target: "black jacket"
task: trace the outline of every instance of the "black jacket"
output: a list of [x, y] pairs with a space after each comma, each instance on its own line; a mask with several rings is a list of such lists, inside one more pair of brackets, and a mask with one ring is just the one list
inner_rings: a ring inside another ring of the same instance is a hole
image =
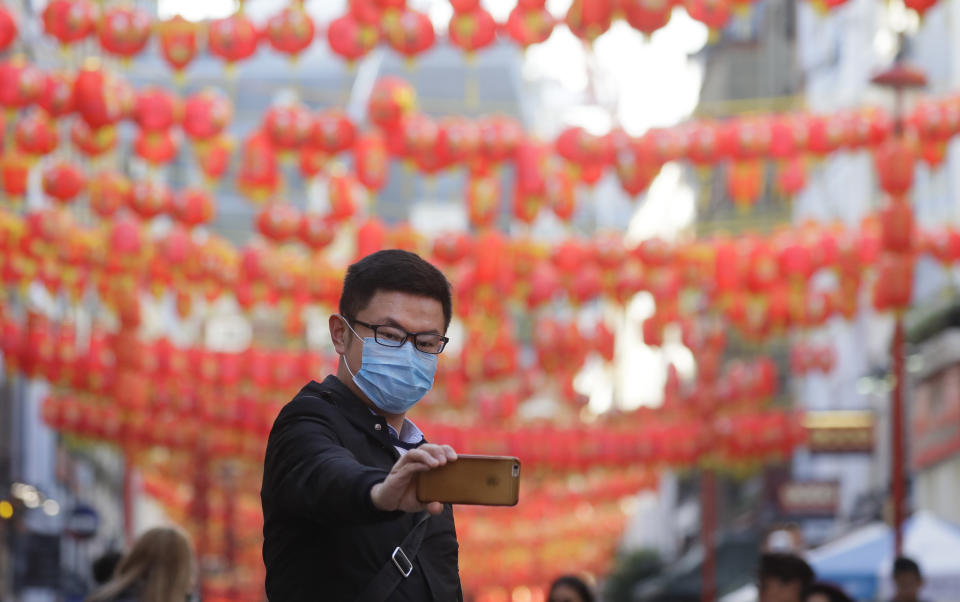
[[[330, 375], [322, 383], [310, 382], [282, 409], [271, 430], [266, 451], [261, 498], [264, 515], [263, 557], [266, 568], [266, 593], [271, 602], [353, 601], [411, 530], [417, 514], [378, 511], [372, 504], [369, 490], [384, 479], [399, 456], [390, 441], [385, 418], [372, 413], [341, 381]], [[431, 517], [410, 578], [404, 579], [388, 600], [417, 602], [436, 601], [462, 601], [458, 565], [458, 549], [452, 507], [446, 506], [442, 514]]]

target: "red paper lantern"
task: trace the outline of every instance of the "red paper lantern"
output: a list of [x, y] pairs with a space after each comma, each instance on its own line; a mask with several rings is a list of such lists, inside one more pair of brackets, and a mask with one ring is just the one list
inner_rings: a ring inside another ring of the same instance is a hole
[[895, 253], [909, 253], [913, 248], [914, 226], [914, 211], [906, 200], [891, 198], [881, 213], [881, 238], [884, 251]]
[[274, 242], [284, 242], [294, 237], [299, 230], [301, 217], [300, 213], [294, 206], [281, 202], [271, 202], [257, 215], [257, 229], [264, 236]]
[[331, 109], [320, 112], [313, 117], [308, 136], [308, 142], [311, 147], [321, 151], [326, 154], [333, 155], [352, 148], [356, 140], [356, 127], [350, 119], [342, 110]]
[[688, 14], [691, 18], [704, 24], [711, 29], [718, 30], [724, 27], [730, 19], [732, 12], [732, 3], [728, 0], [685, 0], [684, 5]]
[[157, 131], [139, 131], [134, 143], [134, 151], [137, 156], [154, 165], [161, 165], [169, 163], [176, 158], [179, 147], [178, 143], [171, 130], [161, 130]]
[[412, 86], [404, 80], [397, 77], [390, 76], [379, 79], [376, 83], [370, 95], [368, 106], [368, 115], [375, 124], [386, 130], [392, 130], [399, 127], [404, 117], [412, 113], [416, 104], [416, 94]]
[[613, 161], [616, 169], [617, 176], [623, 189], [630, 195], [635, 196], [645, 191], [650, 185], [659, 173], [662, 165], [654, 158], [653, 137], [634, 138], [625, 136], [618, 141]]
[[31, 104], [38, 99], [44, 85], [44, 76], [42, 72], [18, 57], [0, 63], [0, 105], [7, 109], [21, 109]]
[[[349, 61], [355, 61], [366, 55], [379, 43], [380, 33], [376, 23], [369, 21], [365, 22], [348, 13], [332, 21], [327, 28], [327, 39], [331, 50], [338, 55]], [[378, 13], [374, 13], [375, 20]]]
[[440, 263], [447, 265], [454, 265], [458, 263], [469, 255], [473, 249], [472, 239], [463, 233], [447, 233], [441, 235], [434, 239], [432, 249], [433, 257]]
[[782, 165], [779, 169], [777, 177], [777, 186], [781, 193], [791, 197], [798, 193], [806, 187], [806, 169], [803, 160], [795, 156]]
[[49, 114], [53, 117], [60, 117], [74, 111], [73, 96], [73, 79], [70, 73], [56, 71], [45, 74], [43, 88], [37, 100], [38, 104]]
[[764, 181], [764, 172], [762, 163], [754, 161], [735, 163], [729, 166], [727, 173], [727, 190], [735, 205], [741, 208], [747, 208], [752, 206], [761, 194]]
[[133, 113], [133, 119], [142, 130], [151, 131], [166, 130], [170, 128], [181, 120], [183, 109], [181, 102], [168, 91], [160, 87], [150, 86], [140, 91], [137, 95]]
[[151, 33], [152, 19], [150, 14], [137, 8], [115, 7], [107, 9], [102, 16], [99, 28], [99, 41], [101, 48], [111, 54], [122, 57], [129, 58], [141, 52], [148, 42]]
[[14, 137], [18, 150], [29, 155], [38, 156], [47, 155], [57, 148], [58, 142], [58, 135], [55, 122], [44, 112], [34, 109], [18, 121], [14, 130]]
[[8, 152], [0, 157], [0, 180], [2, 184], [4, 192], [7, 196], [17, 198], [21, 197], [25, 194], [27, 186], [27, 179], [29, 172], [30, 165], [28, 159], [19, 153]]
[[208, 180], [218, 181], [227, 170], [233, 153], [234, 143], [232, 138], [225, 136], [220, 136], [195, 147], [196, 156], [201, 169]]
[[122, 207], [129, 206], [132, 187], [130, 180], [120, 173], [112, 171], [102, 171], [97, 173], [90, 179], [88, 190], [88, 202], [91, 209], [100, 217], [107, 218], [112, 216]]
[[161, 53], [165, 61], [179, 74], [195, 59], [198, 49], [199, 28], [197, 24], [186, 20], [181, 15], [176, 15], [157, 24]]
[[127, 84], [112, 74], [103, 70], [96, 64], [92, 63], [79, 71], [74, 81], [73, 96], [76, 109], [89, 126], [95, 129], [110, 125], [129, 115], [134, 105], [135, 99], [133, 91]]
[[301, 218], [298, 230], [298, 235], [301, 242], [314, 251], [319, 251], [326, 247], [334, 240], [336, 233], [335, 223], [327, 217], [314, 213], [305, 213]]
[[923, 17], [927, 10], [928, 10], [937, 4], [937, 0], [905, 0], [904, 5], [908, 8], [916, 11], [919, 16]]
[[267, 137], [263, 134], [255, 134], [245, 141], [241, 152], [240, 163], [237, 179], [239, 189], [255, 200], [262, 200], [275, 193], [279, 185], [280, 179], [276, 155], [274, 148]]
[[920, 142], [920, 158], [931, 168], [936, 168], [943, 164], [946, 157], [948, 146], [947, 140], [924, 140]]
[[205, 141], [221, 134], [232, 118], [233, 114], [232, 102], [217, 88], [206, 88], [201, 91], [191, 95], [184, 104], [182, 128], [187, 135], [194, 141]]
[[210, 222], [216, 214], [216, 206], [214, 200], [207, 191], [196, 189], [186, 189], [173, 196], [170, 208], [171, 214], [176, 220], [188, 227], [193, 227]]
[[552, 33], [555, 26], [555, 19], [543, 5], [527, 7], [518, 2], [509, 15], [506, 25], [506, 32], [515, 42], [526, 48], [534, 44], [540, 43], [548, 39]]
[[790, 115], [781, 115], [773, 118], [770, 127], [771, 134], [770, 155], [776, 158], [785, 158], [790, 157], [807, 148], [809, 136], [805, 121], [798, 116]]
[[149, 180], [140, 180], [133, 183], [130, 198], [130, 208], [143, 219], [148, 220], [168, 211], [172, 203], [173, 194], [170, 188], [162, 182]]
[[580, 39], [592, 42], [610, 28], [613, 16], [614, 6], [614, 0], [574, 0], [567, 12], [565, 21], [572, 33]]
[[9, 10], [7, 8], [0, 6], [0, 52], [6, 50], [16, 38], [18, 34], [17, 24]]
[[478, 6], [472, 9], [457, 11], [450, 20], [448, 31], [451, 42], [468, 53], [487, 47], [494, 42], [497, 28], [496, 23], [488, 11]]
[[911, 143], [898, 139], [891, 139], [876, 149], [874, 155], [875, 167], [880, 186], [890, 196], [901, 196], [907, 193], [912, 186], [916, 159], [915, 149]]
[[252, 21], [245, 16], [241, 11], [228, 17], [211, 21], [208, 30], [208, 43], [210, 51], [213, 55], [222, 59], [229, 65], [252, 56], [256, 50], [259, 40], [259, 33]]
[[312, 19], [300, 5], [286, 7], [269, 19], [266, 24], [265, 33], [268, 41], [275, 50], [295, 58], [312, 43], [315, 33], [315, 26]]
[[818, 156], [825, 156], [848, 144], [850, 137], [849, 124], [839, 116], [833, 115], [826, 116], [822, 115], [809, 116], [807, 122], [808, 132], [807, 149], [812, 153]]
[[674, 4], [674, 0], [620, 0], [620, 7], [627, 22], [636, 30], [648, 35], [665, 26], [669, 22]]
[[430, 18], [424, 13], [410, 9], [399, 11], [391, 11], [385, 12], [381, 23], [381, 28], [388, 43], [395, 51], [408, 57], [412, 58], [428, 50], [435, 44], [435, 32]]
[[71, 143], [81, 152], [88, 157], [97, 157], [115, 148], [117, 141], [117, 132], [115, 126], [109, 125], [93, 129], [80, 117], [75, 117], [72, 122], [70, 128]]
[[86, 182], [82, 171], [76, 166], [70, 163], [60, 162], [52, 165], [44, 170], [42, 179], [44, 192], [49, 196], [61, 203], [68, 203], [74, 200], [84, 189]]
[[374, 219], [369, 219], [357, 229], [356, 237], [357, 241], [355, 259], [359, 259], [384, 248], [386, 237], [386, 228], [381, 221]]
[[327, 189], [330, 207], [328, 215], [331, 219], [337, 222], [342, 222], [354, 216], [356, 212], [357, 200], [357, 181], [351, 176], [345, 173], [332, 173], [327, 182]]
[[95, 32], [97, 16], [96, 7], [86, 0], [52, 0], [45, 8], [43, 14], [44, 31], [55, 38], [63, 45], [71, 44], [80, 41]]
[[294, 150], [299, 148], [307, 141], [312, 125], [312, 116], [306, 106], [298, 102], [287, 104], [272, 105], [265, 115], [262, 127], [272, 144], [277, 148], [283, 150]]
[[468, 176], [466, 196], [469, 221], [473, 227], [480, 229], [488, 228], [494, 224], [498, 216], [501, 190], [499, 177], [495, 174], [489, 175], [473, 174]]
[[903, 310], [909, 305], [912, 295], [914, 263], [914, 259], [911, 255], [886, 253], [881, 257], [873, 292], [873, 304], [878, 311], [895, 310]]
[[380, 190], [385, 186], [389, 167], [386, 145], [382, 135], [376, 132], [366, 132], [359, 137], [354, 148], [354, 154], [355, 168], [358, 179], [368, 190], [375, 191]]
[[769, 154], [772, 140], [771, 124], [765, 119], [730, 119], [720, 128], [719, 137], [719, 142], [722, 154], [738, 161], [765, 157]]
[[487, 163], [492, 164], [501, 162], [510, 158], [514, 155], [524, 135], [522, 127], [515, 119], [504, 116], [491, 116], [481, 120], [479, 125], [480, 131], [480, 154]]

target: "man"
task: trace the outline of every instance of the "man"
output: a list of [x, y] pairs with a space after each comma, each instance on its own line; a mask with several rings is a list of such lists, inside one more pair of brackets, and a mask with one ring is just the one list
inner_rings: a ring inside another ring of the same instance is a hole
[[893, 567], [893, 578], [895, 591], [894, 595], [893, 602], [918, 602], [919, 598], [919, 593], [922, 588], [924, 583], [920, 569], [918, 564], [911, 559], [904, 557], [899, 557], [895, 559]]
[[397, 601], [462, 600], [458, 566], [458, 549], [452, 507], [434, 502], [422, 505], [415, 497], [416, 474], [457, 459], [453, 448], [426, 443], [421, 432], [405, 413], [431, 389], [438, 358], [448, 339], [444, 336], [453, 314], [449, 282], [438, 269], [411, 252], [387, 249], [368, 256], [347, 268], [338, 312], [328, 319], [332, 344], [340, 357], [336, 374], [306, 385], [280, 412], [269, 435], [261, 494], [264, 517], [263, 557], [266, 568], [266, 591], [271, 602], [312, 601]]
[[803, 602], [804, 599], [814, 580], [814, 572], [808, 564], [798, 556], [788, 553], [766, 553], [761, 556], [759, 572], [759, 602]]

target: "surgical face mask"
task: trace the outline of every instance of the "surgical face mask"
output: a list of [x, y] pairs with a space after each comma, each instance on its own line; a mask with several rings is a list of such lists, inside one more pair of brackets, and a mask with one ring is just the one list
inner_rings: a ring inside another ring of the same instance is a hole
[[354, 335], [362, 341], [362, 364], [359, 370], [354, 374], [344, 354], [344, 363], [358, 388], [381, 410], [390, 414], [404, 414], [426, 395], [432, 387], [437, 366], [438, 356], [417, 351], [411, 339], [399, 347], [389, 347], [377, 343], [374, 337], [361, 338], [344, 318], [340, 316]]

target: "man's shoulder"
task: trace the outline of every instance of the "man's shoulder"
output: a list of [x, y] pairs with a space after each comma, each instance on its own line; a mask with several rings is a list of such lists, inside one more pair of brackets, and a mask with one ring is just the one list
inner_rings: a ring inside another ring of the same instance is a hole
[[326, 379], [323, 383], [312, 381], [303, 387], [288, 403], [284, 405], [279, 414], [277, 420], [287, 420], [304, 417], [330, 418], [340, 413], [337, 407], [337, 400], [333, 390]]

